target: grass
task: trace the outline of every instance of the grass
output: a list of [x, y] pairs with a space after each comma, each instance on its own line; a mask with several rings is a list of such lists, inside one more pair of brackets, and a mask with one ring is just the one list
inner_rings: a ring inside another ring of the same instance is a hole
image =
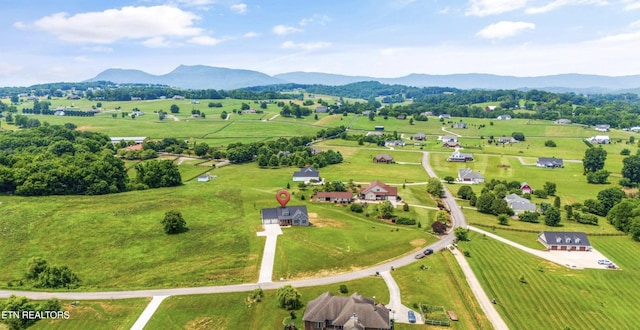
[[[509, 326], [516, 329], [565, 328], [579, 329], [586, 328], [625, 328], [630, 324], [636, 324], [636, 315], [640, 310], [636, 307], [635, 298], [640, 292], [636, 279], [638, 275], [638, 267], [636, 261], [640, 254], [637, 244], [626, 237], [597, 237], [592, 239], [592, 245], [606, 255], [617, 256], [616, 262], [622, 267], [623, 271], [614, 271], [593, 269], [581, 270], [572, 270], [537, 258], [500, 242], [472, 233], [470, 242], [460, 243], [460, 249], [471, 252], [468, 260], [490, 298], [495, 297], [498, 302], [496, 307]], [[519, 279], [522, 274], [527, 282], [522, 284]]]
[[[161, 305], [148, 324], [148, 329], [283, 329], [283, 320], [290, 317], [290, 312], [284, 310], [277, 307], [276, 298], [276, 290], [264, 291], [263, 300], [248, 307], [245, 301], [249, 293], [235, 293], [187, 296], [176, 296], [167, 298]], [[385, 303], [389, 301], [389, 292], [383, 280], [378, 277], [371, 277], [345, 283], [349, 292], [345, 295], [350, 295], [356, 292], [368, 297], [375, 297], [376, 302], [381, 302]], [[335, 295], [341, 295], [338, 291], [339, 284], [334, 285], [302, 288], [297, 288], [301, 295], [301, 299], [305, 304], [326, 291], [331, 292]], [[295, 312], [296, 318], [293, 320], [299, 328], [303, 327], [302, 318], [305, 306]]]
[[149, 302], [149, 299], [126, 299], [124, 300], [94, 301], [80, 301], [77, 306], [72, 306], [70, 301], [63, 301], [63, 308], [70, 313], [70, 319], [48, 320], [41, 320], [37, 322], [30, 329], [76, 330], [91, 329], [130, 329]]
[[[444, 306], [446, 310], [453, 310], [459, 316], [459, 321], [450, 323], [452, 329], [488, 329], [492, 327], [483, 313], [473, 295], [460, 268], [452, 255], [447, 252], [441, 252], [425, 258], [418, 262], [396, 270], [392, 274], [398, 285], [402, 294], [402, 304], [413, 309], [413, 305], [422, 303], [432, 305]], [[412, 327], [398, 324], [397, 329], [415, 329]], [[422, 326], [426, 329], [433, 327]]]

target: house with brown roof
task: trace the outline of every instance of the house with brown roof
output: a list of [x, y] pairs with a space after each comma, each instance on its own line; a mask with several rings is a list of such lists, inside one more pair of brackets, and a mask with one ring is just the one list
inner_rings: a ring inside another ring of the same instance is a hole
[[318, 192], [315, 198], [317, 202], [322, 202], [343, 203], [351, 203], [353, 199], [353, 191], [340, 192], [336, 191], [334, 192]]
[[387, 330], [391, 329], [389, 310], [381, 303], [375, 304], [374, 300], [356, 293], [348, 297], [340, 296], [335, 296], [329, 292], [326, 292], [321, 295], [307, 304], [307, 308], [303, 316], [304, 330], [336, 329]]
[[361, 190], [359, 194], [360, 198], [366, 200], [397, 200], [397, 187], [392, 187], [383, 183], [379, 180], [375, 180], [366, 187]]
[[389, 164], [394, 163], [394, 160], [392, 156], [388, 154], [378, 154], [373, 158], [373, 162], [376, 163], [380, 163]]

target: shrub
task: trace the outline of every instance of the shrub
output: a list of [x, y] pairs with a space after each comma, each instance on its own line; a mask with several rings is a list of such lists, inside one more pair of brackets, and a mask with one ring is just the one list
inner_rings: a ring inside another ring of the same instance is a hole
[[365, 210], [364, 209], [362, 205], [363, 204], [354, 203], [350, 205], [350, 211], [357, 213], [361, 213]]
[[625, 148], [621, 150], [620, 155], [622, 155], [626, 156], [630, 155], [630, 150], [626, 148]]
[[414, 225], [416, 224], [416, 220], [414, 219], [402, 217], [396, 219], [395, 223], [397, 224], [404, 225]]
[[538, 189], [533, 192], [533, 195], [539, 198], [547, 198], [548, 195], [546, 191], [541, 189]]
[[556, 143], [552, 140], [547, 140], [544, 145], [547, 147], [557, 147]]
[[342, 284], [339, 287], [339, 292], [343, 294], [344, 294], [348, 293], [348, 289], [346, 285]]

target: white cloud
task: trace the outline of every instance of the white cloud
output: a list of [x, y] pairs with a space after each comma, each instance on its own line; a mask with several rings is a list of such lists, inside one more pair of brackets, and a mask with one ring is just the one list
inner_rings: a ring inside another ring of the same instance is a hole
[[272, 32], [275, 34], [280, 35], [285, 35], [300, 32], [304, 31], [303, 30], [292, 26], [282, 25], [277, 25], [272, 28]]
[[25, 23], [18, 21], [13, 24], [14, 27], [18, 29], [26, 29], [27, 27]]
[[300, 26], [306, 26], [310, 24], [315, 23], [320, 25], [324, 25], [331, 21], [331, 19], [329, 16], [325, 15], [314, 14], [312, 17], [302, 19], [299, 23]]
[[219, 39], [207, 36], [197, 36], [190, 39], [189, 40], [190, 43], [207, 46], [211, 46], [216, 45], [224, 41], [223, 39]]
[[629, 0], [625, 0], [625, 5], [624, 9], [628, 11], [640, 9], [640, 1]]
[[327, 42], [322, 42], [300, 43], [296, 43], [292, 41], [285, 41], [281, 46], [282, 48], [287, 49], [292, 49], [311, 50], [315, 50], [325, 48], [331, 46], [331, 43]]
[[233, 11], [239, 14], [245, 14], [247, 11], [247, 5], [243, 3], [239, 3], [237, 4], [231, 5], [230, 8]]
[[108, 44], [124, 39], [149, 39], [144, 44], [156, 44], [166, 37], [189, 37], [196, 36], [202, 33], [202, 29], [193, 26], [194, 22], [200, 18], [194, 14], [174, 7], [163, 5], [164, 6], [140, 7], [124, 7], [120, 9], [110, 9], [100, 12], [93, 12], [81, 13], [70, 16], [66, 13], [58, 13], [44, 17], [34, 22], [36, 28], [50, 33], [65, 41], [81, 43], [95, 43]]
[[527, 0], [470, 0], [465, 15], [470, 16], [485, 16], [499, 14], [519, 9], [525, 7], [527, 3]]
[[640, 28], [640, 20], [636, 21], [635, 21], [629, 24], [629, 27], [633, 29], [637, 29]]
[[84, 47], [81, 49], [88, 51], [100, 53], [109, 53], [113, 52], [113, 48], [109, 47], [101, 46], [94, 46], [90, 47]]
[[261, 34], [252, 31], [250, 32], [248, 32], [243, 35], [246, 38], [252, 38], [257, 37]]
[[75, 58], [74, 56], [74, 61], [79, 62], [89, 62], [91, 61], [88, 57], [84, 56], [76, 56]]
[[526, 22], [501, 21], [497, 23], [490, 25], [484, 28], [476, 34], [477, 36], [488, 39], [501, 39], [517, 35], [526, 30], [531, 30], [535, 29], [535, 24]]
[[640, 31], [635, 31], [637, 32], [623, 33], [617, 34], [604, 37], [595, 41], [597, 43], [621, 43], [640, 42]]
[[542, 6], [528, 8], [524, 11], [529, 14], [539, 14], [548, 12], [556, 9], [562, 7], [572, 5], [607, 5], [608, 3], [607, 1], [599, 0], [555, 0]]
[[168, 47], [171, 45], [165, 38], [161, 37], [152, 37], [142, 42], [143, 45], [147, 47], [154, 48], [163, 48]]
[[188, 6], [202, 6], [212, 4], [216, 2], [216, 0], [178, 0], [178, 2], [184, 4]]

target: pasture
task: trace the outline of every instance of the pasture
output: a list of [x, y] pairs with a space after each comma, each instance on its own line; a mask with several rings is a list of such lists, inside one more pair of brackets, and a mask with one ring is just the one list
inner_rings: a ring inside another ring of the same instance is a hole
[[130, 329], [149, 302], [149, 300], [144, 298], [132, 299], [101, 301], [79, 301], [78, 305], [72, 306], [70, 301], [63, 301], [62, 303], [65, 310], [69, 312], [71, 318], [67, 319], [52, 320], [46, 319], [38, 321], [28, 329], [67, 330], [104, 329], [116, 329], [121, 330]]
[[[640, 256], [640, 251], [635, 243], [627, 237], [602, 237], [590, 238], [594, 247], [614, 260], [623, 269], [619, 271], [601, 269], [574, 270], [542, 260], [502, 243], [471, 232], [471, 241], [458, 244], [461, 250], [470, 252], [468, 260], [490, 298], [496, 298], [497, 303], [496, 307], [511, 329], [568, 328], [574, 329], [593, 328], [622, 329], [636, 323], [636, 315], [640, 311], [635, 303], [635, 298], [640, 292], [636, 279], [638, 275], [638, 267], [636, 261]], [[526, 283], [521, 282], [521, 276]]]

